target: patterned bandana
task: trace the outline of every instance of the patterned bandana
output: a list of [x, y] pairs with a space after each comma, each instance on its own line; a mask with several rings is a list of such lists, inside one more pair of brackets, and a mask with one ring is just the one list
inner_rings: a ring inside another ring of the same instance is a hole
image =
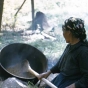
[[70, 31], [75, 34], [77, 36], [82, 35], [80, 34], [85, 34], [84, 21], [79, 18], [70, 17], [70, 18], [65, 20], [64, 25], [61, 27], [64, 29], [72, 30]]

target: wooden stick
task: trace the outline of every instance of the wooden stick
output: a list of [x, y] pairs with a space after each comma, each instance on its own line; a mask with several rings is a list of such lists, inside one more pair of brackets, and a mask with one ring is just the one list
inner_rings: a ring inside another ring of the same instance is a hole
[[[52, 88], [58, 88], [56, 86], [46, 79], [44, 78], [40, 79], [43, 81]], [[28, 67], [29, 72], [38, 78], [39, 74], [30, 67], [30, 64]]]

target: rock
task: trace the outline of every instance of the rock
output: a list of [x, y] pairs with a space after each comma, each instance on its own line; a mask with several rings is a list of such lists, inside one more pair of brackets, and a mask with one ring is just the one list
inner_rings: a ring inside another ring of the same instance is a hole
[[3, 83], [3, 81], [0, 81], [0, 88], [1, 88], [1, 86]]
[[28, 88], [27, 85], [27, 83], [20, 80], [14, 77], [12, 77], [7, 79], [2, 83], [2, 84], [0, 88]]

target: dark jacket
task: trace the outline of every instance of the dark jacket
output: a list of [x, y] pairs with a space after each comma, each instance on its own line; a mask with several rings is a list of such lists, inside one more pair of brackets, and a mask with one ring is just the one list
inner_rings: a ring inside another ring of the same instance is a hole
[[64, 52], [58, 62], [55, 66], [51, 68], [51, 72], [54, 73], [61, 73], [69, 78], [73, 78], [76, 79], [74, 78], [78, 76], [81, 78], [76, 82], [75, 83], [76, 88], [88, 88], [88, 47], [82, 43], [80, 42], [74, 45], [72, 45], [68, 44], [65, 50], [64, 51]]

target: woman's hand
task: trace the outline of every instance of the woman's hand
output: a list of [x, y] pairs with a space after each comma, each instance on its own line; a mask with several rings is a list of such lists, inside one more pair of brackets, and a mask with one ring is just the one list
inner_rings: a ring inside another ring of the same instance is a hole
[[75, 84], [72, 84], [66, 87], [67, 88], [75, 88]]
[[51, 71], [47, 71], [47, 72], [42, 73], [38, 75], [38, 79], [41, 80], [43, 78], [47, 78], [51, 73]]

